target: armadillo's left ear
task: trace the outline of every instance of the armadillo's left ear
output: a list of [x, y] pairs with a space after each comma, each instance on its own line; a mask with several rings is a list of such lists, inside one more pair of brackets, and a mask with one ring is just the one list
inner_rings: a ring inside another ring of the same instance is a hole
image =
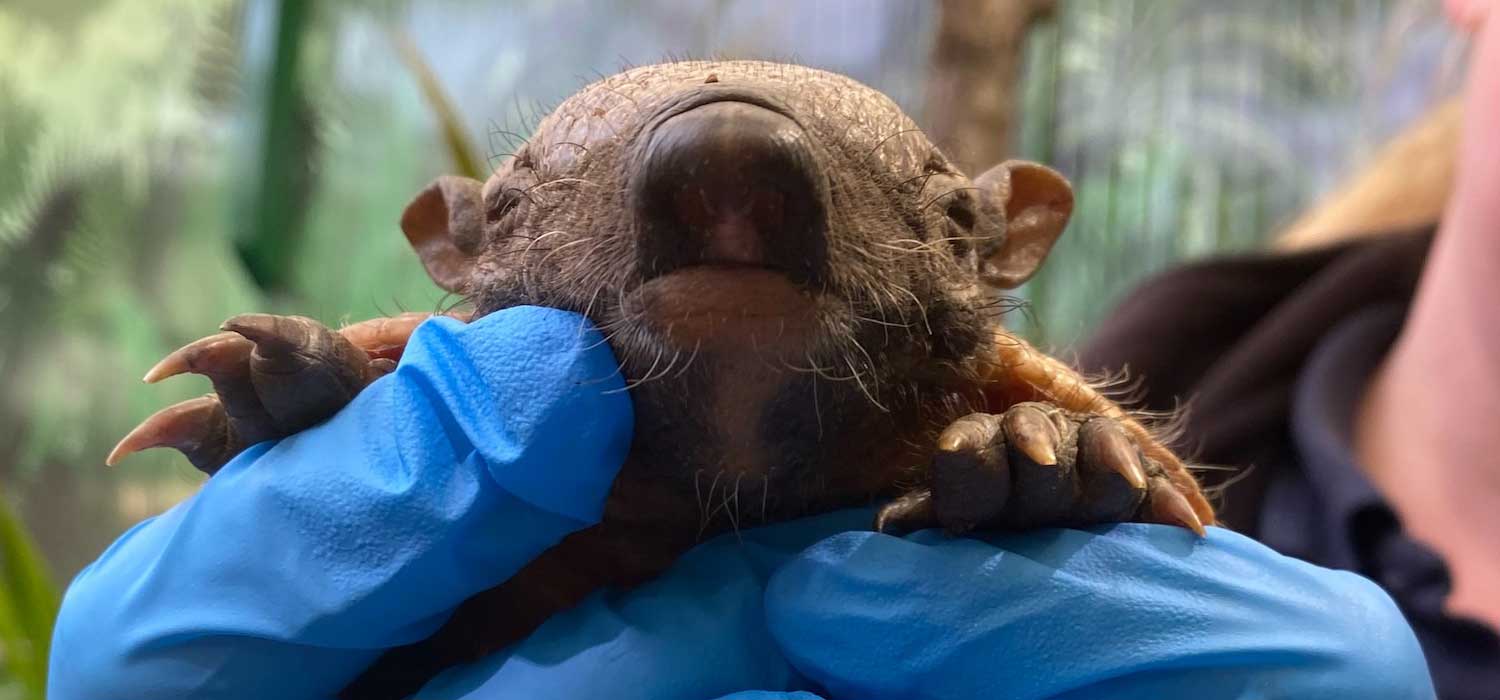
[[484, 208], [481, 199], [482, 184], [472, 179], [454, 176], [443, 176], [432, 182], [408, 204], [399, 222], [406, 237], [419, 256], [433, 281], [448, 292], [462, 293], [470, 278], [483, 234]]
[[1033, 162], [1012, 160], [993, 167], [973, 181], [980, 191], [981, 207], [985, 216], [1005, 216], [1005, 234], [980, 250], [980, 278], [987, 284], [1001, 288], [1013, 288], [1023, 283], [1035, 273], [1064, 229], [1072, 212], [1074, 200], [1070, 184], [1061, 174], [1045, 166]]

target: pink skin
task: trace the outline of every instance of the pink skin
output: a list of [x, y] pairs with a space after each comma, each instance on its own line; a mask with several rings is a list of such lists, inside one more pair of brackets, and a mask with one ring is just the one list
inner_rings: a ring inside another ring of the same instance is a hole
[[1395, 506], [1408, 530], [1438, 551], [1449, 563], [1455, 580], [1448, 611], [1470, 616], [1500, 628], [1500, 550], [1495, 547], [1494, 533], [1500, 532], [1500, 127], [1500, 17], [1493, 17], [1491, 0], [1447, 0], [1449, 17], [1473, 33], [1474, 42], [1465, 97], [1465, 112], [1456, 183], [1404, 330], [1362, 401], [1356, 427], [1356, 450], [1371, 477]]

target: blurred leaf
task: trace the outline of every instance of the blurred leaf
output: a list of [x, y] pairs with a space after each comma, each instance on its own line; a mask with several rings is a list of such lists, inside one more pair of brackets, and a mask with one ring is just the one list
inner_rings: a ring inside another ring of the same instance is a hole
[[51, 632], [60, 600], [60, 594], [47, 571], [41, 558], [19, 521], [4, 502], [0, 499], [0, 648], [5, 668], [23, 687], [27, 698], [44, 699]]
[[483, 180], [489, 175], [480, 166], [479, 152], [470, 138], [456, 110], [439, 80], [422, 55], [419, 49], [406, 33], [398, 28], [391, 30], [392, 41], [399, 55], [418, 82], [424, 97], [438, 122], [443, 133], [450, 157], [458, 174], [474, 179]]
[[310, 166], [313, 145], [310, 107], [305, 99], [300, 70], [303, 46], [309, 27], [310, 4], [304, 0], [280, 0], [276, 5], [275, 51], [267, 85], [259, 158], [260, 166], [254, 203], [251, 211], [252, 227], [247, 238], [241, 242], [240, 252], [252, 276], [264, 290], [286, 291], [290, 268], [305, 221], [305, 208], [312, 185]]

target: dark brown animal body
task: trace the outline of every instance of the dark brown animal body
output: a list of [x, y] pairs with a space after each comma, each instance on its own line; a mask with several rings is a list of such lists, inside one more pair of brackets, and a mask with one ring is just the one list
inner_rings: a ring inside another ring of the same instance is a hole
[[[578, 311], [605, 331], [629, 383], [637, 421], [632, 451], [615, 484], [602, 523], [567, 539], [500, 586], [467, 601], [433, 639], [391, 652], [345, 692], [355, 698], [403, 697], [443, 668], [478, 658], [522, 637], [551, 615], [601, 587], [631, 585], [657, 574], [701, 538], [721, 531], [893, 497], [880, 523], [891, 530], [940, 524], [957, 533], [976, 527], [1016, 528], [1138, 519], [1200, 527], [1213, 519], [1190, 474], [1136, 423], [1066, 368], [999, 330], [997, 288], [1014, 287], [1036, 270], [1065, 224], [1073, 200], [1065, 179], [1041, 166], [1010, 161], [973, 180], [957, 171], [890, 99], [845, 77], [801, 67], [757, 62], [683, 62], [640, 68], [594, 83], [563, 103], [486, 183], [444, 177], [416, 197], [401, 226], [437, 283], [470, 299], [476, 316], [527, 303]], [[116, 455], [154, 445], [176, 445], [210, 473], [252, 439], [302, 428], [327, 416], [392, 362], [416, 318], [355, 326], [340, 335], [296, 317], [249, 316], [165, 359], [154, 378], [191, 370], [213, 377], [218, 396], [166, 410], [125, 439]], [[287, 362], [323, 369], [321, 383], [286, 384]], [[260, 379], [255, 363], [278, 364], [279, 385]]]

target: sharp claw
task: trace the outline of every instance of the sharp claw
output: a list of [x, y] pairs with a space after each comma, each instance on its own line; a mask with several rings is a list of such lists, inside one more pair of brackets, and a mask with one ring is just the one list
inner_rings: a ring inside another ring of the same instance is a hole
[[105, 459], [106, 465], [113, 466], [125, 457], [139, 451], [163, 446], [172, 447], [184, 452], [201, 444], [207, 436], [208, 429], [222, 412], [218, 398], [210, 395], [186, 401], [167, 407], [147, 418], [120, 441]]
[[942, 432], [936, 442], [937, 449], [944, 452], [955, 452], [980, 449], [988, 445], [994, 433], [994, 418], [983, 414], [972, 414], [956, 421]]
[[1206, 536], [1206, 528], [1185, 497], [1168, 482], [1164, 480], [1154, 480], [1149, 503], [1149, 512], [1152, 521], [1162, 524], [1179, 525], [1190, 529], [1200, 537]]
[[1054, 466], [1058, 464], [1056, 448], [1060, 439], [1055, 424], [1041, 411], [1028, 406], [1017, 406], [1006, 412], [1004, 419], [1005, 423], [1004, 428], [1010, 444], [1037, 464], [1043, 466]]
[[254, 346], [238, 333], [225, 332], [203, 338], [188, 344], [169, 354], [149, 370], [143, 378], [144, 383], [155, 383], [167, 378], [188, 372], [213, 376], [222, 368], [242, 368]]
[[877, 514], [873, 529], [877, 532], [897, 535], [938, 526], [938, 521], [932, 504], [930, 491], [924, 489], [906, 494], [882, 507]]
[[291, 318], [267, 314], [252, 313], [235, 316], [224, 322], [220, 329], [238, 334], [257, 344], [262, 356], [276, 353], [293, 351], [303, 344], [307, 331], [305, 327]]
[[937, 442], [937, 449], [947, 452], [956, 452], [962, 449], [967, 442], [964, 435], [954, 431], [941, 434]]
[[1081, 446], [1085, 454], [1094, 456], [1101, 463], [1119, 474], [1135, 489], [1141, 489], [1146, 486], [1147, 478], [1136, 447], [1117, 424], [1106, 418], [1095, 418], [1086, 423], [1080, 431]]

